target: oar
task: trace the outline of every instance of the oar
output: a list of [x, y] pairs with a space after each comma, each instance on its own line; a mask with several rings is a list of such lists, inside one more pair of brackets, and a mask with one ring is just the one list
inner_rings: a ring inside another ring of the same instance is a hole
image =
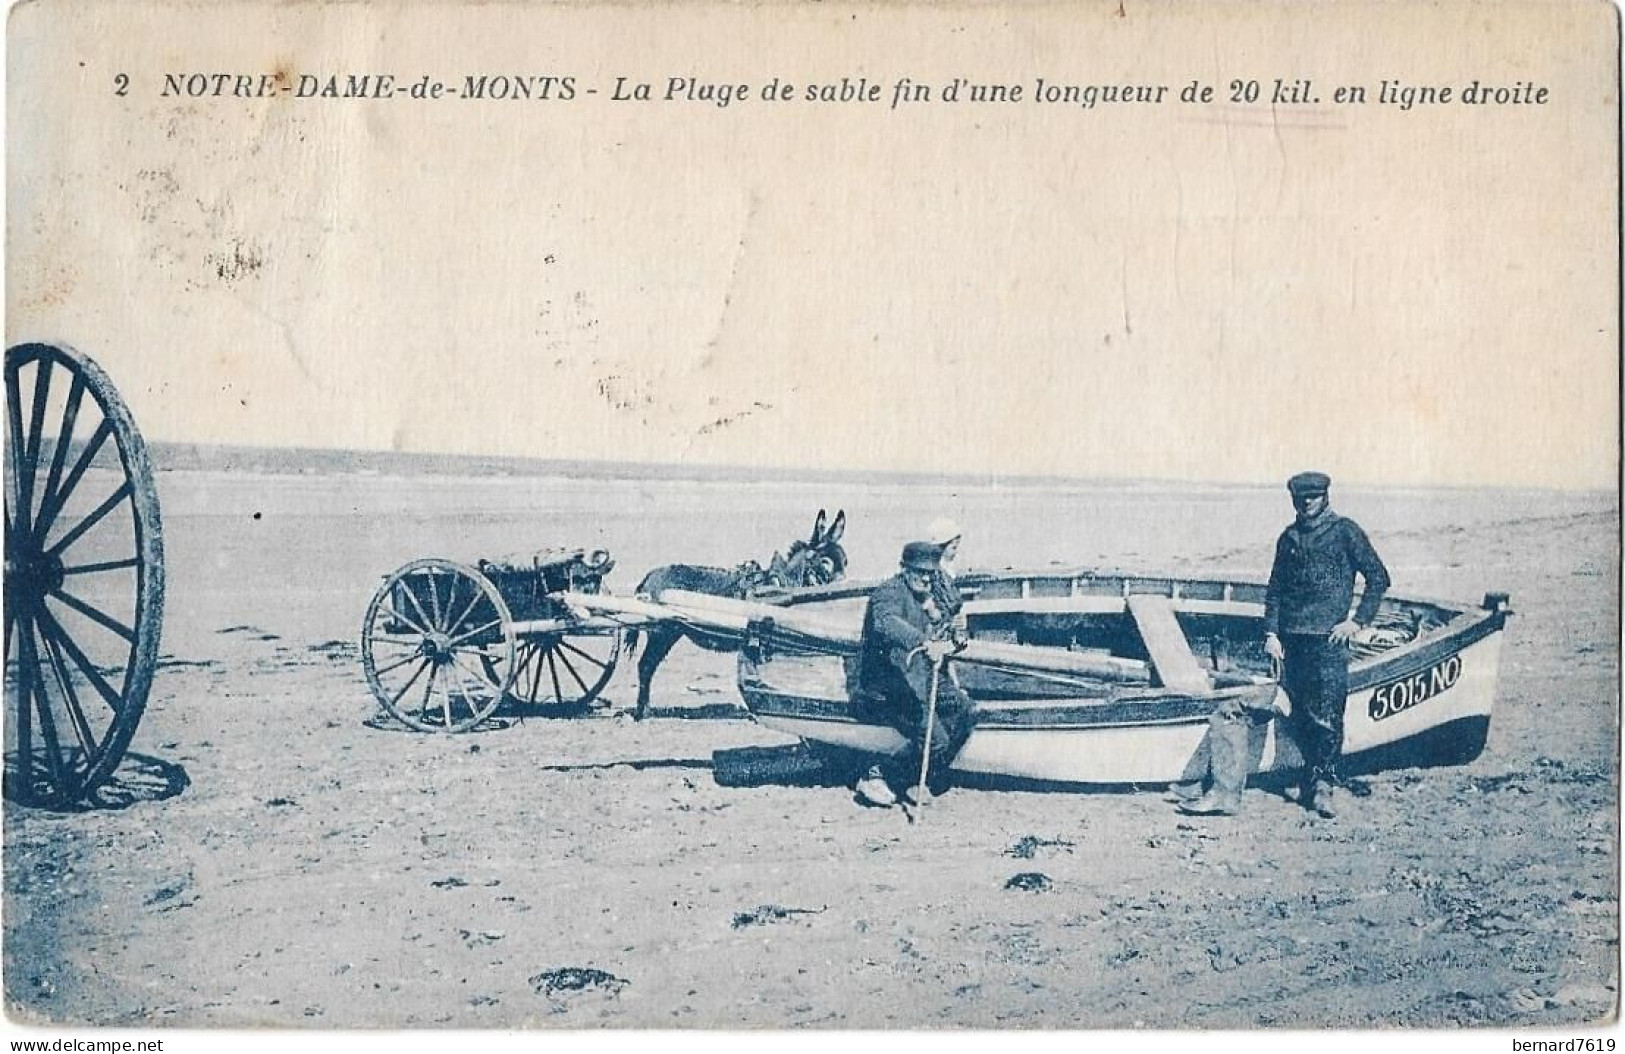
[[921, 769], [915, 799], [917, 806], [923, 809], [926, 800], [925, 795], [930, 762], [931, 748], [939, 691], [941, 672], [946, 660], [932, 663], [932, 671], [928, 699], [927, 718], [922, 746]]

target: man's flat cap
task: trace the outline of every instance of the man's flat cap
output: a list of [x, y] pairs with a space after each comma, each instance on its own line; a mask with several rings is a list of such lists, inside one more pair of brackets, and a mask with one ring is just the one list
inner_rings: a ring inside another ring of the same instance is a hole
[[921, 541], [914, 541], [906, 544], [903, 549], [900, 562], [903, 568], [916, 570], [933, 571], [939, 569], [942, 550], [940, 546]]
[[1302, 472], [1290, 478], [1287, 484], [1289, 492], [1294, 495], [1306, 495], [1323, 494], [1328, 491], [1331, 481], [1329, 476], [1320, 472]]

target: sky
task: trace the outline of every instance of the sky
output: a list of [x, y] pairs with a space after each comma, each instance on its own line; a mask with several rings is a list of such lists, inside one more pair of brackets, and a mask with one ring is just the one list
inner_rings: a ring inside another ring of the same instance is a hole
[[[792, 468], [1271, 482], [1309, 465], [1361, 484], [1614, 488], [1618, 477], [1618, 108], [1613, 10], [1607, 4], [1071, 5], [273, 5], [82, 4], [20, 8], [9, 23], [7, 339], [69, 342], [106, 365], [152, 439]], [[559, 78], [548, 100], [299, 98], [298, 88], [338, 74], [465, 87], [469, 77]], [[286, 79], [292, 90], [261, 99], [165, 92], [166, 80], [201, 72]], [[1164, 86], [1160, 105], [1037, 101], [1038, 78], [1059, 86]], [[750, 89], [728, 103], [663, 98], [672, 77]], [[1472, 83], [1547, 90], [1546, 103], [1462, 104]], [[1452, 89], [1454, 101], [1404, 108], [1377, 101], [1385, 84]], [[877, 101], [806, 101], [804, 90], [845, 80], [879, 87]], [[972, 84], [1022, 89], [1017, 101], [970, 102]], [[650, 102], [613, 100], [617, 79], [650, 85]], [[786, 101], [760, 98], [775, 77], [803, 93]], [[891, 105], [903, 77], [933, 97]], [[1214, 89], [1211, 103], [1179, 101], [1190, 84]], [[1338, 87], [1365, 89], [1364, 104], [1335, 102]], [[1276, 79], [1308, 101], [1274, 102]]]

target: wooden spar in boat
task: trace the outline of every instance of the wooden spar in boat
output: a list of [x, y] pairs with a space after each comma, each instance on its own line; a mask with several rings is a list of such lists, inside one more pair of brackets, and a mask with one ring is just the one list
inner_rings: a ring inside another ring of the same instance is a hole
[[[593, 611], [606, 611], [652, 619], [675, 619], [699, 627], [744, 635], [752, 623], [771, 620], [778, 630], [831, 646], [834, 651], [854, 652], [860, 644], [861, 632], [856, 626], [784, 607], [678, 590], [664, 590], [658, 602], [596, 594], [566, 592], [557, 595], [569, 605]], [[973, 640], [952, 657], [958, 661], [1013, 670], [1072, 675], [1130, 684], [1148, 684], [1151, 678], [1148, 664], [1136, 660], [1072, 652], [1056, 648], [1006, 644]]]
[[1163, 684], [1180, 691], [1195, 694], [1210, 692], [1213, 688], [1212, 679], [1197, 661], [1180, 626], [1169, 598], [1150, 594], [1135, 594], [1126, 598], [1126, 604]]
[[[973, 640], [952, 656], [957, 661], [1042, 673], [1062, 673], [1126, 683], [1148, 683], [1151, 675], [1147, 664], [1135, 660], [1077, 653], [1055, 648], [1005, 644]], [[678, 590], [666, 590], [661, 593], [661, 601], [684, 608], [730, 616], [745, 623], [771, 618], [777, 627], [805, 637], [842, 645], [855, 650], [862, 640], [859, 627], [809, 615], [789, 608]]]

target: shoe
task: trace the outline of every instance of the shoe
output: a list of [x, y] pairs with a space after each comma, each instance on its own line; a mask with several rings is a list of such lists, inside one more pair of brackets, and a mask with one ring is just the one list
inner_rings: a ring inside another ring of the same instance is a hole
[[899, 792], [898, 799], [905, 804], [916, 807], [928, 804], [936, 797], [928, 785], [922, 794], [917, 784], [911, 784]]
[[896, 804], [897, 798], [884, 779], [878, 768], [871, 768], [868, 774], [856, 784], [855, 795], [860, 803], [870, 807], [887, 808]]
[[1321, 788], [1311, 796], [1310, 807], [1315, 814], [1324, 819], [1335, 819], [1337, 814], [1336, 809], [1336, 795], [1330, 785]]
[[1203, 785], [1201, 781], [1193, 781], [1191, 782], [1170, 784], [1165, 795], [1165, 799], [1175, 803], [1195, 801], [1203, 796]]
[[1239, 803], [1213, 794], [1211, 792], [1193, 801], [1182, 801], [1177, 807], [1180, 812], [1188, 815], [1209, 816], [1234, 816], [1239, 810]]

